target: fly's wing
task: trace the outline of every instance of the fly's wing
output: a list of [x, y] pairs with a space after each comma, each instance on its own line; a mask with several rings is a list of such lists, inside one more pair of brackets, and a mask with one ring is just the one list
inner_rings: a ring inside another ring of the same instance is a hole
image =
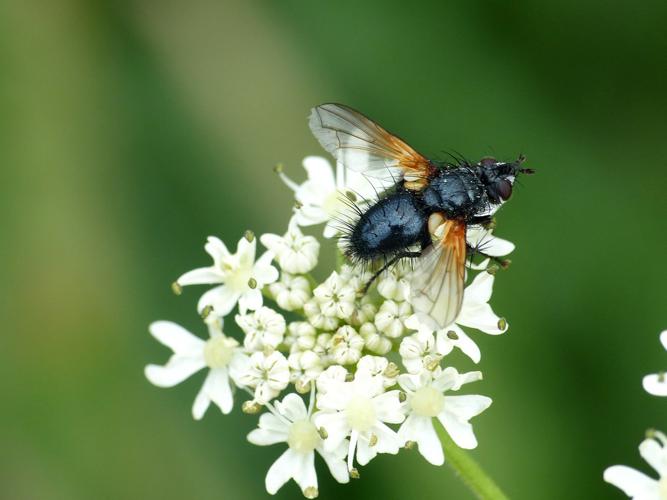
[[417, 261], [411, 284], [411, 301], [415, 310], [423, 319], [425, 315], [436, 323], [437, 329], [441, 329], [453, 323], [460, 311], [463, 299], [465, 275], [466, 249], [466, 228], [465, 223], [455, 220], [449, 220], [445, 218], [444, 214], [436, 213], [429, 217], [428, 225], [433, 243], [425, 249], [422, 255]]
[[418, 191], [426, 186], [435, 169], [427, 159], [407, 144], [362, 114], [346, 106], [339, 104], [323, 104], [312, 109], [308, 122], [311, 130], [322, 146], [339, 162], [349, 169], [383, 180], [396, 180], [405, 179], [405, 188]]

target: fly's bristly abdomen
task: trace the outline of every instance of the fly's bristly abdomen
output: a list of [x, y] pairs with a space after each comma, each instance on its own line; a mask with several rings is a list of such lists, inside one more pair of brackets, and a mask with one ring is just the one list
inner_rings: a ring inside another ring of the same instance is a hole
[[416, 244], [422, 242], [427, 233], [425, 213], [419, 199], [415, 194], [403, 189], [399, 190], [381, 199], [362, 214], [347, 238], [348, 242], [346, 254], [354, 260], [368, 261], [380, 258], [387, 258], [399, 253]]

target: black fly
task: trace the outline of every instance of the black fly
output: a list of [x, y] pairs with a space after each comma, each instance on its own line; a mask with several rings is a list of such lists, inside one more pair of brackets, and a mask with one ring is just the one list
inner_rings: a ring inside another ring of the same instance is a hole
[[459, 313], [463, 297], [466, 257], [471, 250], [466, 244], [466, 228], [472, 225], [486, 225], [502, 203], [510, 198], [514, 182], [520, 173], [531, 174], [534, 170], [521, 167], [524, 157], [512, 162], [499, 162], [492, 158], [485, 158], [474, 164], [463, 161], [455, 165], [427, 159], [402, 140], [357, 111], [341, 104], [324, 104], [313, 108], [309, 121], [310, 128], [323, 147], [347, 168], [386, 181], [392, 179], [394, 184], [366, 209], [348, 229], [346, 253], [355, 262], [372, 262], [382, 258], [385, 263], [368, 284], [389, 266], [404, 258], [415, 259], [415, 269], [411, 283], [411, 301], [416, 311], [428, 315], [442, 328], [452, 323]]

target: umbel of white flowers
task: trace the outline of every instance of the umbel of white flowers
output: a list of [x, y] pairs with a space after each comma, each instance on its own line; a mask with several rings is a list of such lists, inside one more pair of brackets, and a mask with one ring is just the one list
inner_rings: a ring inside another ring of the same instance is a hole
[[[149, 326], [150, 333], [173, 352], [166, 365], [148, 365], [144, 372], [150, 382], [161, 387], [172, 387], [204, 368], [208, 373], [191, 409], [194, 419], [201, 419], [212, 402], [224, 415], [232, 411], [235, 397], [249, 395], [240, 405], [245, 414], [260, 414], [258, 428], [248, 435], [249, 442], [262, 446], [281, 444], [284, 450], [266, 474], [266, 490], [273, 495], [290, 479], [294, 479], [307, 499], [319, 495], [314, 462], [316, 454], [322, 457], [333, 477], [341, 484], [359, 476], [358, 466], [364, 466], [379, 453], [395, 454], [414, 445], [427, 461], [438, 466], [446, 461], [435, 427], [442, 426], [459, 448], [474, 448], [478, 445], [470, 421], [491, 405], [490, 397], [458, 394], [464, 385], [483, 379], [480, 371], [461, 373], [445, 363], [447, 355], [457, 348], [477, 364], [482, 356], [467, 328], [498, 336], [507, 330], [507, 321], [497, 316], [489, 306], [496, 268], [485, 261], [468, 269], [474, 275], [465, 291], [462, 309], [455, 322], [438, 332], [420, 322], [409, 301], [410, 267], [399, 264], [383, 275], [369, 293], [360, 293], [370, 276], [345, 264], [318, 283], [310, 273], [318, 264], [320, 243], [315, 237], [303, 234], [301, 227], [325, 223], [324, 238], [336, 235], [334, 220], [344, 206], [339, 197], [350, 190], [361, 194], [370, 188], [367, 181], [338, 166], [337, 173], [324, 158], [308, 157], [302, 162], [309, 178], [299, 185], [279, 172], [282, 179], [295, 193], [297, 207], [283, 235], [265, 234], [258, 239], [267, 250], [257, 259], [257, 238], [249, 231], [240, 239], [233, 254], [219, 238], [209, 237], [205, 249], [214, 263], [182, 274], [172, 286], [177, 294], [187, 285], [214, 285], [200, 297], [197, 308], [207, 324], [209, 335], [205, 340], [168, 321], [158, 321]], [[514, 250], [513, 244], [481, 230], [468, 233], [470, 245], [477, 246], [483, 241], [485, 254], [501, 257]], [[224, 334], [223, 320], [239, 306], [233, 320], [243, 333], [242, 339]], [[283, 312], [299, 317], [288, 322]]]

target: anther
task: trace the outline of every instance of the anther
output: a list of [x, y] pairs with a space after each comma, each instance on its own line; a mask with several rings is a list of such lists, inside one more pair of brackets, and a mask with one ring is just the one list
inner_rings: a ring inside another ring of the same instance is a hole
[[449, 330], [446, 335], [449, 339], [454, 340], [458, 340], [459, 338], [458, 334], [454, 331], [453, 330]]
[[297, 200], [294, 204], [294, 208], [298, 210], [302, 208], [303, 206], [303, 204], [301, 202]]
[[244, 234], [244, 238], [249, 242], [252, 243], [255, 237], [255, 236], [254, 232], [250, 230], [246, 230]]
[[206, 319], [210, 314], [213, 310], [213, 306], [211, 305], [207, 305], [202, 309], [201, 314], [202, 319]]
[[486, 272], [491, 275], [495, 275], [499, 269], [499, 267], [498, 266], [494, 264], [487, 267]]
[[337, 346], [339, 344], [344, 341], [344, 338], [341, 336], [337, 335], [332, 338], [332, 344], [333, 346]]
[[498, 321], [497, 325], [499, 330], [504, 331], [507, 327], [507, 322], [505, 318], [500, 318]]
[[346, 373], [345, 380], [346, 382], [350, 382], [354, 380], [354, 378], [353, 374], [349, 373]]
[[425, 368], [429, 371], [434, 371], [439, 365], [441, 357], [437, 356], [432, 359], [426, 362], [425, 364]]
[[500, 261], [500, 264], [503, 269], [508, 269], [512, 262], [511, 259], [504, 259]]
[[399, 402], [403, 403], [404, 402], [407, 400], [407, 394], [403, 391], [399, 391], [398, 396]]
[[249, 288], [254, 289], [257, 287], [257, 282], [255, 278], [251, 278], [248, 280], [248, 284]]
[[345, 195], [350, 201], [355, 202], [357, 201], [357, 197], [355, 193], [351, 191], [346, 191]]
[[369, 441], [369, 446], [372, 447], [376, 445], [378, 441], [378, 439], [377, 435], [373, 434], [371, 434]]
[[262, 407], [261, 405], [254, 401], [244, 401], [241, 408], [243, 413], [245, 413], [251, 415], [259, 413], [261, 411]]
[[284, 165], [282, 163], [278, 163], [273, 167], [273, 171], [278, 174], [282, 173], [284, 169]]
[[171, 284], [171, 286], [172, 292], [177, 296], [182, 294], [182, 288], [180, 284], [176, 281]]
[[655, 438], [656, 434], [656, 430], [652, 428], [645, 430], [645, 438], [647, 439], [651, 439]]
[[663, 383], [665, 382], [666, 376], [665, 372], [661, 371], [662, 372], [658, 372], [658, 382]]
[[318, 497], [319, 493], [317, 488], [312, 486], [309, 486], [303, 490], [303, 494], [305, 498], [310, 499], [314, 499]]
[[318, 431], [319, 436], [324, 440], [328, 438], [328, 433], [324, 427], [319, 427], [317, 431]]
[[396, 364], [392, 362], [389, 362], [383, 373], [384, 376], [388, 378], [394, 378], [398, 376], [400, 372], [400, 370]]
[[361, 477], [357, 468], [351, 468], [349, 472], [351, 478], [354, 479], [358, 479]]
[[414, 448], [416, 443], [413, 441], [408, 440], [408, 441], [405, 442], [404, 447], [409, 450]]

